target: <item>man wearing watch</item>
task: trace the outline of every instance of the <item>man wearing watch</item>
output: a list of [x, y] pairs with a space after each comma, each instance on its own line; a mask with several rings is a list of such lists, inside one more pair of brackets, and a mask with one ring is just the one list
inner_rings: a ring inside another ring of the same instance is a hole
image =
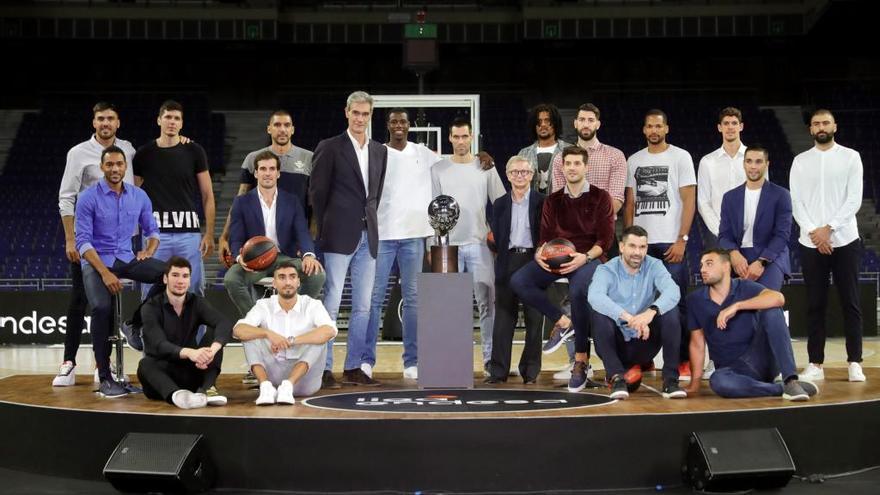
[[792, 223], [792, 211], [791, 196], [786, 189], [766, 180], [766, 172], [769, 165], [769, 156], [767, 150], [759, 146], [747, 147], [744, 155], [745, 183], [724, 194], [722, 201], [719, 234], [719, 246], [730, 251], [731, 264], [735, 272], [741, 279], [755, 281], [771, 290], [780, 291], [785, 277], [790, 275], [790, 266], [788, 242]]
[[679, 318], [682, 326], [683, 344], [681, 352], [680, 378], [690, 379], [686, 342], [687, 330], [685, 325], [687, 312], [685, 304], [689, 275], [685, 251], [696, 208], [696, 179], [692, 157], [686, 150], [667, 143], [666, 138], [669, 128], [667, 115], [661, 110], [654, 109], [647, 112], [644, 119], [643, 132], [647, 141], [647, 147], [632, 155], [628, 160], [628, 175], [624, 227], [635, 225], [642, 227], [650, 234], [649, 255], [662, 260], [680, 289]]
[[642, 227], [630, 226], [623, 231], [619, 245], [620, 255], [597, 268], [588, 292], [588, 300], [592, 310], [592, 333], [597, 352], [605, 365], [606, 382], [611, 390], [610, 397], [619, 400], [628, 398], [629, 394], [625, 374], [639, 376], [643, 368], [650, 366], [656, 354], [663, 348], [663, 397], [672, 399], [685, 398], [688, 394], [678, 386], [678, 368], [681, 333], [677, 306], [680, 296], [679, 288], [661, 261], [648, 255], [648, 234]]
[[[230, 212], [230, 246], [238, 261], [227, 272], [224, 278], [224, 285], [230, 297], [242, 316], [246, 315], [255, 304], [252, 288], [261, 278], [272, 276], [278, 264], [291, 259], [297, 268], [299, 277], [302, 282], [299, 292], [317, 300], [325, 280], [324, 270], [314, 253], [314, 243], [309, 233], [307, 221], [299, 198], [277, 187], [280, 171], [280, 159], [271, 151], [267, 150], [258, 154], [253, 160], [258, 186], [246, 194], [236, 197]], [[264, 270], [254, 271], [245, 266], [239, 255], [241, 248], [248, 239], [262, 234], [273, 240], [280, 251], [274, 263]]]

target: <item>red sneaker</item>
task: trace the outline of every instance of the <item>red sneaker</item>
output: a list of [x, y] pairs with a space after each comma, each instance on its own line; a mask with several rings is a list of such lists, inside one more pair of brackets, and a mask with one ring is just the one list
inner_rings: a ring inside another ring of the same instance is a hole
[[682, 362], [679, 366], [679, 381], [690, 381], [691, 379], [690, 362]]
[[628, 370], [624, 374], [623, 378], [626, 383], [628, 392], [631, 393], [635, 392], [640, 386], [642, 379], [642, 374], [641, 365], [634, 365]]

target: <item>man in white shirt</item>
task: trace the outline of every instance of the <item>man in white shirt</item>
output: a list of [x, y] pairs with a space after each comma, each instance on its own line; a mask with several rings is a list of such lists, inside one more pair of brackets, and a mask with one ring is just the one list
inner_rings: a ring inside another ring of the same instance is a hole
[[246, 360], [260, 383], [257, 405], [283, 404], [295, 404], [294, 395], [309, 396], [318, 391], [321, 387], [328, 342], [337, 335], [336, 325], [321, 302], [308, 296], [296, 294], [300, 283], [297, 266], [291, 259], [279, 264], [274, 271], [273, 286], [278, 293], [267, 299], [260, 299], [246, 316], [237, 322], [233, 330], [234, 336], [243, 341]]
[[824, 349], [826, 334], [825, 321], [829, 284], [829, 274], [833, 274], [834, 281], [840, 300], [844, 319], [849, 381], [866, 381], [860, 365], [862, 358], [862, 320], [858, 287], [858, 276], [862, 252], [856, 217], [862, 202], [863, 168], [859, 152], [834, 142], [837, 125], [831, 110], [819, 109], [811, 115], [809, 129], [816, 146], [794, 157], [790, 175], [790, 185], [794, 218], [800, 227], [801, 261], [808, 297], [808, 315], [809, 327], [808, 350], [810, 363], [800, 375], [806, 379], [819, 380], [824, 379]]
[[628, 161], [628, 175], [624, 226], [637, 225], [648, 231], [650, 241], [648, 255], [661, 259], [681, 290], [679, 309], [683, 335], [681, 353], [680, 379], [690, 379], [688, 351], [687, 316], [685, 303], [689, 277], [685, 253], [688, 236], [695, 213], [695, 193], [696, 179], [691, 155], [685, 150], [667, 143], [666, 138], [669, 131], [667, 115], [662, 110], [652, 109], [645, 114], [643, 130], [648, 146], [631, 156]]
[[746, 146], [741, 142], [740, 135], [744, 127], [741, 111], [734, 107], [725, 107], [719, 114], [717, 128], [722, 137], [722, 144], [720, 148], [706, 155], [700, 160], [697, 172], [697, 204], [703, 227], [703, 244], [706, 249], [717, 247], [718, 242], [722, 197], [728, 191], [744, 183], [746, 179], [743, 163]]

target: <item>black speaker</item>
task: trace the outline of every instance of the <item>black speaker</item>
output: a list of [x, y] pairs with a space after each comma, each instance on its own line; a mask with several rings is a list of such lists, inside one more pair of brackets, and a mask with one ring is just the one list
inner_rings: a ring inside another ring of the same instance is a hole
[[795, 466], [789, 451], [779, 431], [775, 428], [694, 432], [686, 438], [685, 461], [682, 466], [683, 480], [697, 490], [710, 491], [726, 491], [751, 489], [780, 488], [786, 486], [795, 471]]
[[128, 433], [119, 443], [105, 465], [103, 472], [106, 479], [118, 490], [125, 492], [167, 492], [182, 493], [203, 491], [212, 487], [215, 479], [215, 471], [208, 454], [205, 440], [201, 435], [185, 434]]

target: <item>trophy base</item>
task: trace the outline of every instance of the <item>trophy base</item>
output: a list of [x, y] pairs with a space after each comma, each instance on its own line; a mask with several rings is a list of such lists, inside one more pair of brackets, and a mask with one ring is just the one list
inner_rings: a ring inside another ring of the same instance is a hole
[[458, 273], [458, 247], [447, 245], [433, 245], [430, 250], [431, 258], [431, 269], [432, 273]]

